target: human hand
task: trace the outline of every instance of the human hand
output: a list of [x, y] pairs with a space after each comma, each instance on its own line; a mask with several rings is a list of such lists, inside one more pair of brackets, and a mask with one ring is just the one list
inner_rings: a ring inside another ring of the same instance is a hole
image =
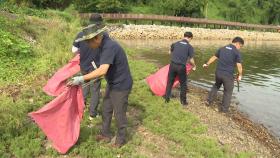
[[237, 81], [241, 81], [242, 77], [242, 75], [238, 75], [237, 77]]
[[83, 76], [78, 76], [74, 77], [66, 84], [70, 86], [79, 85], [83, 83], [84, 83], [84, 79]]
[[196, 69], [196, 65], [192, 67], [192, 70], [195, 71]]
[[209, 65], [207, 64], [203, 64], [203, 68], [208, 68]]

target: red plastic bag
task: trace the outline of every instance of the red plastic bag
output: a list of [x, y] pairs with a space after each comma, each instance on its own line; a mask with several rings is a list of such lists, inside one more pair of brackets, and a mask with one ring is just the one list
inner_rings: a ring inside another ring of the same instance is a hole
[[54, 148], [60, 153], [65, 154], [77, 141], [79, 136], [80, 130], [80, 123], [82, 119], [84, 106], [84, 102], [81, 87], [79, 86], [75, 86], [68, 88], [60, 95], [40, 109], [38, 111], [29, 113], [29, 114], [42, 130], [50, 141], [51, 141]]
[[[146, 78], [146, 82], [147, 82], [151, 90], [155, 95], [160, 96], [164, 96], [165, 94], [167, 83], [168, 78], [169, 64], [160, 69], [155, 73], [151, 75]], [[189, 64], [187, 64], [186, 67], [186, 73], [189, 74], [191, 72], [192, 66]], [[179, 83], [178, 77], [177, 76], [173, 85], [173, 87], [177, 86]]]
[[51, 79], [49, 79], [47, 83], [43, 88], [44, 92], [51, 96], [57, 96], [63, 92], [66, 87], [66, 80], [72, 76], [80, 71], [80, 56], [78, 53], [73, 59], [69, 61], [69, 63], [61, 68], [53, 75]]

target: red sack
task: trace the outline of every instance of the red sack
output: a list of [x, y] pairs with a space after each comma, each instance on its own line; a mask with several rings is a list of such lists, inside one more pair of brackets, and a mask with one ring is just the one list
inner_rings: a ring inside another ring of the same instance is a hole
[[60, 153], [65, 154], [77, 141], [79, 136], [80, 130], [80, 123], [82, 119], [83, 114], [84, 102], [81, 87], [77, 86], [72, 87], [67, 89], [60, 95], [40, 109], [38, 111], [29, 113], [29, 114], [42, 130], [50, 141], [52, 142], [54, 148]]
[[80, 65], [79, 67], [80, 61], [80, 56], [78, 53], [73, 59], [69, 61], [69, 63], [61, 68], [53, 75], [51, 79], [49, 79], [47, 83], [43, 88], [44, 92], [51, 96], [57, 96], [61, 94], [66, 87], [66, 80], [72, 76], [80, 71]]
[[[165, 94], [167, 83], [168, 77], [169, 65], [167, 65], [165, 66], [157, 71], [157, 72], [151, 75], [146, 78], [146, 82], [147, 82], [151, 90], [155, 95], [160, 96], [164, 96]], [[189, 74], [191, 72], [192, 66], [189, 64], [187, 64], [186, 67], [186, 73]], [[179, 83], [178, 76], [177, 76], [173, 85], [173, 87], [177, 86]]]

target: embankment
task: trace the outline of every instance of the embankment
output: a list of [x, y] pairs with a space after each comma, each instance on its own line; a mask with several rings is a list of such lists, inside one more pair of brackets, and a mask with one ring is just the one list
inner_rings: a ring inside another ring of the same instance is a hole
[[261, 32], [253, 31], [239, 30], [217, 29], [192, 28], [186, 27], [167, 26], [151, 25], [114, 25], [110, 27], [111, 32], [111, 36], [117, 39], [181, 39], [185, 31], [190, 31], [194, 34], [194, 38], [198, 40], [203, 40], [207, 39], [212, 40], [229, 40], [236, 36], [242, 36], [245, 40], [258, 41], [280, 41], [280, 33], [272, 32]]

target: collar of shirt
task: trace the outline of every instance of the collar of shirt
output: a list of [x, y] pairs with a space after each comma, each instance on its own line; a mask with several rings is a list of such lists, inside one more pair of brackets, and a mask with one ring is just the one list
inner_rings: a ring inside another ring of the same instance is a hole
[[182, 42], [190, 43], [189, 42], [189, 41], [185, 39], [183, 39]]
[[230, 47], [235, 50], [237, 50], [235, 46], [236, 45], [230, 44], [227, 46]]
[[109, 35], [106, 31], [103, 35], [103, 37], [100, 48], [103, 48], [104, 45], [107, 39], [108, 40], [109, 39]]

